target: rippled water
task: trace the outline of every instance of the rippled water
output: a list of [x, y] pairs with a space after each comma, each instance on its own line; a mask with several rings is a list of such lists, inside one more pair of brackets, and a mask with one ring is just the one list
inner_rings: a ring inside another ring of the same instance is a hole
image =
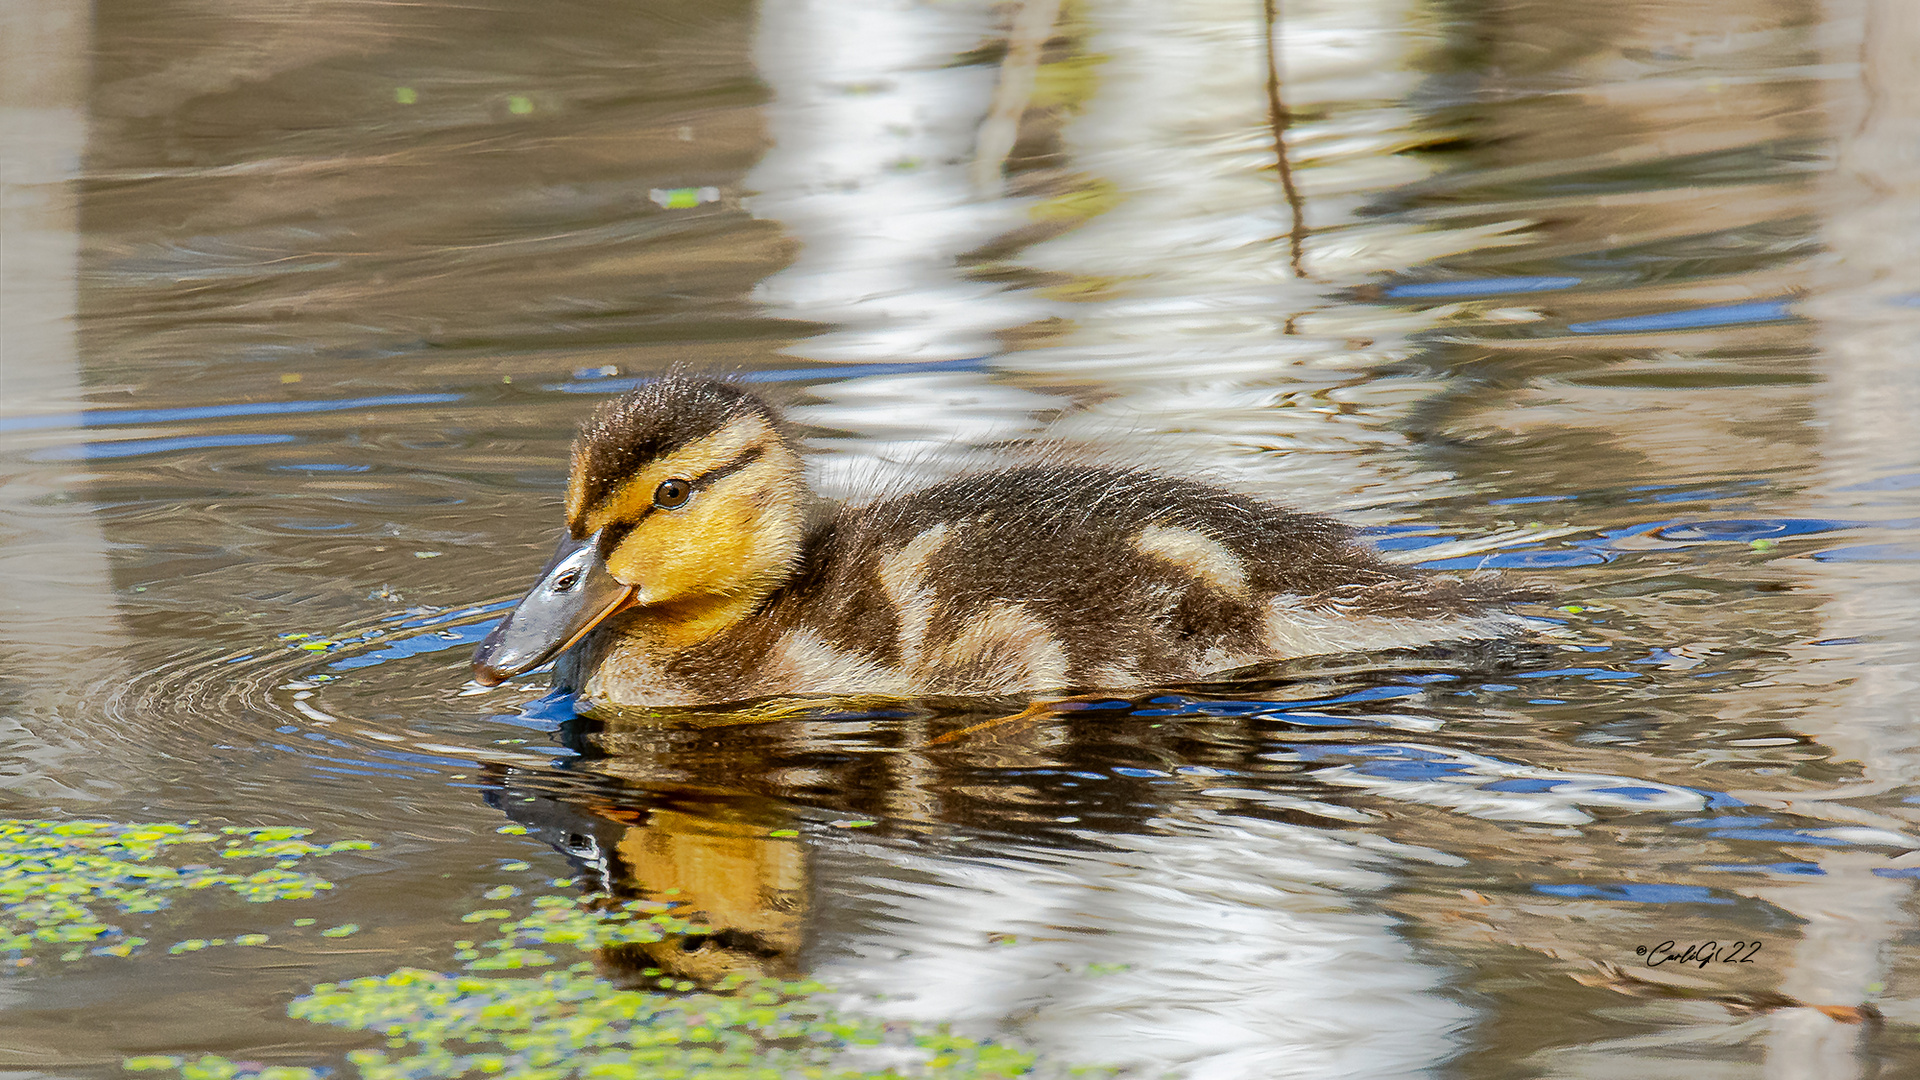
[[[0, 768], [10, 817], [298, 826], [378, 844], [330, 867], [337, 887], [295, 909], [175, 900], [133, 957], [0, 954], [0, 1072], [108, 1077], [128, 1054], [207, 1053], [325, 1066], [378, 1037], [287, 1018], [286, 1001], [316, 983], [416, 966], [448, 970], [482, 889], [569, 876], [622, 897], [682, 897], [714, 932], [682, 942], [669, 967], [703, 983], [728, 970], [819, 978], [855, 1013], [930, 1022], [1138, 1077], [1848, 1077], [1920, 1071], [1912, 884], [1920, 874], [1920, 538], [1920, 284], [1908, 254], [1920, 207], [1911, 155], [1920, 18], [1901, 2], [1292, 3], [1095, 1], [1065, 6], [1023, 101], [1010, 12], [975, 3], [404, 5], [40, 2], [4, 37], [6, 166], [5, 354], [0, 366]], [[1315, 660], [997, 723], [1024, 703], [950, 701], [584, 720], [532, 676], [485, 695], [463, 691], [471, 647], [538, 570], [553, 539], [571, 429], [596, 402], [674, 364], [742, 373], [791, 406], [829, 492], [919, 482], [1036, 435], [1214, 478], [1363, 525], [1394, 558], [1442, 570], [1498, 569], [1543, 593], [1556, 633], [1482, 648]], [[271, 948], [169, 951], [167, 943], [257, 930]], [[1648, 963], [1711, 940], [1722, 961]], [[362, 927], [326, 939], [293, 919]]]

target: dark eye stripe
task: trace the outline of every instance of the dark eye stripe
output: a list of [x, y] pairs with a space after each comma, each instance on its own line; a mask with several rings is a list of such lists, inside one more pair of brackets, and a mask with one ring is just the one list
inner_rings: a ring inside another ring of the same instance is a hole
[[[695, 494], [721, 479], [743, 469], [764, 455], [764, 448], [753, 447], [734, 460], [690, 481]], [[602, 557], [609, 556], [638, 524], [660, 508], [650, 501], [640, 514], [629, 521], [616, 523], [610, 522], [604, 527], [601, 548]]]
[[733, 461], [717, 468], [692, 481], [696, 493], [715, 482], [744, 468], [760, 458], [764, 452], [762, 448], [755, 447], [749, 449]]
[[650, 504], [638, 519], [628, 522], [610, 523], [603, 528], [599, 549], [600, 556], [603, 560], [619, 547], [626, 537], [654, 508]]

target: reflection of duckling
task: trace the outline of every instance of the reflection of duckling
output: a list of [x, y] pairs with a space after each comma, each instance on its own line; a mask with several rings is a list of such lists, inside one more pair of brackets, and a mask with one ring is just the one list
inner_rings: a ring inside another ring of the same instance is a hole
[[616, 905], [633, 900], [653, 901], [694, 928], [654, 942], [604, 946], [595, 954], [601, 973], [623, 985], [655, 986], [685, 980], [710, 988], [731, 975], [786, 978], [797, 976], [807, 902], [807, 847], [786, 830], [796, 823], [777, 800], [728, 789], [680, 786], [582, 789], [563, 800], [536, 788], [518, 787], [514, 770], [498, 772], [499, 790], [488, 800], [565, 855], [603, 904]]
[[519, 607], [483, 642], [474, 660], [478, 680], [495, 684], [569, 648], [557, 674], [592, 701], [641, 705], [701, 704], [788, 694], [992, 694], [1075, 688], [1121, 688], [1189, 679], [1273, 659], [1498, 636], [1522, 625], [1503, 611], [1504, 593], [1389, 566], [1339, 524], [1203, 484], [1151, 472], [1068, 464], [1031, 464], [963, 476], [914, 493], [860, 505], [818, 506], [781, 418], [756, 396], [726, 383], [676, 374], [641, 387], [604, 407], [575, 444], [565, 509], [571, 540]]
[[776, 805], [766, 800], [721, 795], [698, 801], [687, 810], [662, 807], [623, 812], [609, 807], [599, 812], [627, 825], [612, 852], [620, 869], [615, 895], [636, 895], [667, 904], [671, 913], [694, 922], [696, 930], [652, 944], [615, 946], [601, 951], [601, 969], [625, 984], [650, 968], [709, 987], [731, 974], [792, 979], [797, 973], [806, 895], [806, 853], [799, 841], [770, 836], [770, 827], [789, 824]]

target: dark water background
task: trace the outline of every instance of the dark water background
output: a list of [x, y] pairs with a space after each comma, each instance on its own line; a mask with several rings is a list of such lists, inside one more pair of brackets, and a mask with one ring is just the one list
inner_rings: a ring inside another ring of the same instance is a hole
[[[17, 966], [0, 979], [0, 1076], [114, 1076], [125, 1054], [202, 1052], [319, 1065], [373, 1037], [287, 1019], [286, 1001], [318, 981], [452, 962], [459, 916], [518, 859], [538, 881], [579, 868], [630, 894], [682, 889], [745, 942], [710, 964], [821, 978], [868, 1014], [953, 1023], [1070, 1061], [1197, 1077], [1853, 1077], [1920, 1071], [1912, 885], [1920, 872], [1919, 273], [1920, 11], [1898, 0], [1532, 0], [1297, 3], [1084, 1], [1067, 5], [1013, 114], [1004, 177], [974, 165], [996, 84], [1022, 70], [1005, 11], [970, 2], [369, 4], [347, 0], [47, 0], [12, 11], [1, 53], [7, 202], [0, 421], [0, 807], [11, 817], [303, 826], [380, 845], [332, 867], [337, 888], [297, 910], [178, 902], [144, 954]], [[674, 363], [746, 373], [793, 408], [832, 492], [912, 482], [1038, 434], [1215, 477], [1367, 526], [1395, 557], [1442, 569], [1501, 569], [1548, 594], [1560, 635], [1500, 648], [1292, 663], [1242, 683], [1179, 688], [933, 743], [1020, 704], [941, 701], [750, 722], [730, 712], [657, 724], [568, 722], [536, 676], [485, 695], [462, 693], [468, 652], [551, 546], [571, 429], [598, 400]], [[1647, 967], [1639, 947], [1759, 941], [1750, 963]], [[167, 940], [273, 929], [274, 948], [168, 953]], [[293, 931], [294, 914], [364, 927], [338, 940]]]

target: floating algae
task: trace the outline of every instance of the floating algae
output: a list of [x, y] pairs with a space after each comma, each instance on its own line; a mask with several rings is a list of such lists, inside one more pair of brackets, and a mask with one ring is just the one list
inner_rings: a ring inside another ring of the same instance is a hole
[[[538, 895], [523, 900], [516, 886], [484, 889], [487, 901], [515, 903], [471, 912], [463, 922], [491, 925], [491, 940], [454, 942], [465, 971], [441, 972], [404, 968], [382, 975], [314, 986], [287, 1007], [290, 1017], [380, 1036], [386, 1045], [350, 1052], [344, 1069], [238, 1061], [216, 1056], [141, 1055], [123, 1060], [126, 1070], [171, 1072], [184, 1080], [316, 1080], [321, 1076], [424, 1080], [470, 1076], [755, 1080], [932, 1077], [966, 1080], [1059, 1074], [1018, 1049], [953, 1034], [942, 1027], [889, 1023], [838, 1013], [817, 983], [731, 975], [707, 991], [658, 968], [643, 968], [620, 984], [600, 976], [616, 952], [675, 940], [704, 930], [660, 902]], [[365, 841], [312, 843], [308, 829], [277, 827], [200, 828], [198, 822], [148, 824], [0, 819], [0, 962], [23, 967], [50, 953], [63, 960], [139, 954], [147, 942], [117, 924], [151, 917], [187, 894], [234, 896], [252, 902], [309, 898], [334, 886], [300, 866], [306, 859], [374, 847]], [[264, 946], [267, 934], [176, 941], [164, 954], [181, 955], [219, 946]], [[336, 938], [360, 929], [350, 922], [318, 932]]]
[[[494, 922], [497, 936], [483, 944], [456, 942], [468, 970], [449, 974], [404, 967], [389, 974], [315, 986], [288, 1007], [290, 1017], [384, 1036], [386, 1046], [348, 1052], [349, 1071], [266, 1065], [217, 1057], [142, 1056], [124, 1060], [129, 1071], [173, 1070], [184, 1080], [312, 1080], [323, 1075], [357, 1075], [368, 1080], [439, 1080], [464, 1077], [750, 1080], [854, 1080], [911, 1077], [987, 1080], [1063, 1072], [1039, 1069], [1033, 1055], [1007, 1046], [966, 1038], [932, 1026], [893, 1024], [836, 1013], [818, 983], [732, 977], [708, 992], [678, 992], [622, 987], [595, 974], [602, 949], [664, 941], [697, 928], [658, 903], [540, 896], [520, 913], [488, 908], [466, 922]], [[691, 989], [657, 969], [644, 972], [679, 990]], [[546, 969], [517, 975], [492, 974], [517, 969]]]
[[[306, 859], [344, 851], [372, 849], [365, 840], [315, 844], [304, 839], [312, 830], [287, 827], [226, 827], [210, 831], [196, 828], [197, 822], [145, 824], [107, 822], [0, 819], [0, 966], [23, 968], [50, 954], [71, 962], [89, 955], [126, 957], [140, 951], [146, 939], [128, 933], [117, 921], [167, 909], [176, 895], [194, 892], [226, 892], [253, 903], [308, 898], [333, 887], [330, 882], [296, 868]], [[176, 954], [213, 945], [196, 938], [168, 950]], [[269, 860], [266, 867], [250, 865], [254, 860]]]

